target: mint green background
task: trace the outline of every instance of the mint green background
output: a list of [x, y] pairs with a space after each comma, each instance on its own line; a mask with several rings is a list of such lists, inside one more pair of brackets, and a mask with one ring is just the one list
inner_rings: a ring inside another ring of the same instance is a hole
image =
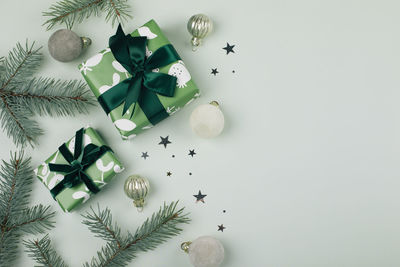
[[[91, 89], [96, 97], [100, 96], [99, 88], [103, 85], [111, 85], [113, 82], [113, 74], [116, 73], [120, 75], [120, 82], [127, 78], [125, 73], [117, 71], [112, 65], [112, 63], [115, 59], [111, 52], [109, 52], [104, 54], [100, 63], [95, 66], [89, 68], [93, 69], [85, 73], [81, 72]], [[127, 138], [132, 135], [141, 133], [144, 127], [151, 125], [151, 124], [143, 112], [139, 105], [135, 109], [134, 115], [130, 118], [134, 108], [133, 104], [129, 109], [129, 112], [122, 116], [123, 110], [123, 103], [119, 107], [110, 112], [110, 116], [113, 122], [119, 119], [131, 119], [136, 124], [136, 128], [131, 131], [125, 131], [117, 128], [123, 138]], [[178, 110], [191, 100], [197, 97], [199, 90], [195, 84], [192, 77], [183, 88], [176, 87], [174, 97], [167, 97], [158, 95], [161, 103], [165, 108], [172, 107]], [[149, 39], [147, 46], [150, 51], [154, 51], [163, 46], [170, 43], [154, 20], [151, 20], [143, 25], [149, 28], [157, 37], [153, 39]], [[168, 73], [169, 68], [175, 63], [172, 63], [158, 69], [162, 73]], [[137, 29], [130, 35], [135, 36], [139, 36]], [[81, 69], [82, 65], [81, 63], [78, 68]], [[104, 53], [105, 49], [99, 52]]]
[[[181, 235], [170, 240], [153, 251], [140, 254], [128, 267], [190, 267], [188, 256], [180, 251], [180, 243], [204, 235], [212, 235], [221, 240], [227, 251], [224, 267], [400, 267], [399, 247], [400, 233], [400, 164], [400, 97], [399, 0], [348, 0], [218, 1], [212, 0], [136, 1], [128, 0], [132, 6], [134, 19], [125, 24], [125, 32], [131, 32], [153, 17], [182, 56], [203, 95], [184, 109], [128, 142], [124, 142], [100, 107], [94, 107], [88, 115], [60, 118], [38, 118], [38, 123], [45, 131], [38, 148], [25, 150], [32, 158], [32, 165], [37, 166], [78, 129], [90, 123], [104, 138], [124, 163], [127, 170], [108, 184], [100, 194], [69, 214], [58, 212], [56, 218], [57, 228], [50, 232], [50, 236], [71, 267], [82, 266], [104, 243], [81, 224], [79, 213], [89, 210], [90, 205], [108, 207], [124, 229], [134, 230], [165, 201], [180, 199], [193, 219]], [[24, 42], [27, 37], [46, 47], [51, 32], [44, 31], [42, 14], [55, 0], [29, 1], [1, 0], [3, 11], [0, 20], [3, 38], [0, 47], [0, 54], [4, 56], [17, 40]], [[38, 72], [42, 75], [67, 79], [83, 79], [76, 66], [84, 59], [107, 47], [108, 37], [116, 31], [99, 16], [74, 26], [75, 33], [93, 38], [93, 44], [80, 59], [70, 63], [60, 63], [53, 60], [44, 47], [45, 60]], [[198, 105], [218, 99], [226, 119], [226, 128], [220, 137], [209, 140], [200, 139], [193, 134], [189, 125], [190, 114]], [[215, 21], [215, 32], [206, 39], [203, 46], [194, 54], [190, 49], [186, 22], [191, 15], [200, 12], [207, 14]], [[123, 192], [124, 179], [133, 173], [148, 177], [152, 187], [145, 209], [139, 214]], [[59, 211], [58, 205], [40, 181], [35, 180], [31, 204], [44, 203]], [[0, 159], [9, 160], [9, 150], [17, 150], [4, 133], [0, 130]], [[16, 267], [31, 267], [34, 263], [22, 252]], [[193, 195], [200, 189], [207, 195], [205, 204], [194, 202]], [[161, 136], [169, 135], [173, 143], [166, 149], [158, 144]], [[222, 49], [227, 41], [236, 45], [234, 54], [226, 55]], [[224, 233], [217, 232], [217, 225], [223, 223], [227, 228]], [[142, 151], [149, 151], [150, 158], [143, 160], [140, 156]], [[221, 73], [215, 77], [209, 73], [216, 66]], [[186, 154], [193, 148], [198, 153], [193, 159]], [[166, 171], [174, 172], [172, 177], [166, 177]]]

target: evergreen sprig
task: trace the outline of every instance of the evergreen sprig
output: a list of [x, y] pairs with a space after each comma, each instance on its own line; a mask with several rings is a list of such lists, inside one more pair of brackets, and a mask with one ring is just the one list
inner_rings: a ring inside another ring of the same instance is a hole
[[64, 261], [53, 248], [51, 244], [51, 241], [48, 235], [45, 235], [42, 239], [28, 240], [24, 240], [23, 243], [29, 256], [33, 258], [39, 265], [36, 267], [66, 267], [68, 266]]
[[20, 237], [25, 233], [36, 234], [42, 233], [54, 226], [53, 218], [55, 213], [49, 210], [49, 207], [45, 207], [41, 205], [37, 205], [32, 207], [28, 207], [33, 177], [33, 171], [30, 165], [30, 159], [25, 159], [22, 152], [18, 154], [11, 155], [10, 163], [3, 161], [0, 171], [0, 266], [13, 266], [18, 252], [18, 246]]
[[43, 16], [50, 18], [42, 25], [46, 25], [48, 31], [58, 24], [65, 24], [67, 28], [71, 29], [75, 22], [81, 23], [85, 19], [89, 18], [91, 16], [98, 16], [102, 13], [106, 13], [105, 19], [108, 23], [110, 20], [114, 27], [115, 22], [121, 23], [133, 17], [130, 14], [130, 7], [126, 0], [62, 0], [50, 6], [49, 11], [43, 12]]
[[88, 106], [95, 103], [93, 98], [86, 88], [84, 83], [77, 80], [65, 81], [48, 78], [34, 78], [32, 76], [38, 68], [43, 58], [39, 48], [35, 48], [34, 42], [30, 46], [27, 41], [24, 47], [19, 42], [14, 49], [10, 51], [7, 57], [0, 61], [0, 121], [3, 129], [16, 145], [23, 146], [28, 143], [32, 145], [36, 142], [37, 137], [43, 133], [37, 122], [32, 119], [32, 115], [42, 115], [57, 116], [74, 115], [77, 113], [87, 113]]
[[[84, 263], [83, 267], [120, 267], [125, 266], [136, 257], [138, 252], [152, 250], [168, 239], [179, 234], [182, 230], [180, 226], [190, 221], [188, 214], [184, 214], [182, 209], [177, 210], [177, 202], [173, 202], [168, 205], [164, 204], [160, 209], [144, 222], [133, 234], [128, 231], [126, 235], [122, 236], [120, 227], [113, 221], [111, 213], [108, 208], [101, 210], [98, 206], [97, 210], [91, 209], [91, 211], [83, 215], [83, 224], [87, 225], [90, 231], [107, 242], [90, 262]], [[66, 267], [64, 262], [51, 246], [47, 235], [41, 240], [31, 240], [25, 241], [26, 250], [33, 259], [44, 267], [56, 266], [59, 267]], [[47, 259], [55, 259], [51, 262]]]

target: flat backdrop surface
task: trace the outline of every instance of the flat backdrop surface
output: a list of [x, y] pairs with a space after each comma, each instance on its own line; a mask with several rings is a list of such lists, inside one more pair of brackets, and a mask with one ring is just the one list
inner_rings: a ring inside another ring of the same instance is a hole
[[[154, 17], [183, 58], [202, 92], [202, 97], [159, 125], [128, 142], [123, 142], [99, 106], [92, 108], [89, 115], [63, 118], [37, 118], [45, 132], [36, 148], [27, 150], [35, 166], [41, 163], [78, 129], [89, 124], [99, 131], [127, 167], [126, 171], [75, 213], [63, 214], [46, 189], [37, 179], [34, 184], [33, 203], [51, 204], [57, 212], [57, 226], [50, 234], [56, 248], [71, 266], [79, 266], [90, 258], [105, 243], [91, 234], [81, 222], [80, 213], [87, 211], [92, 204], [111, 207], [115, 219], [126, 229], [134, 229], [165, 201], [178, 200], [191, 213], [192, 223], [186, 226], [182, 234], [151, 252], [141, 254], [130, 266], [172, 267], [189, 265], [188, 257], [179, 248], [180, 243], [204, 235], [213, 235], [223, 242], [227, 253], [223, 267], [264, 266], [336, 266], [400, 266], [400, 182], [399, 178], [400, 144], [399, 104], [400, 66], [399, 1], [347, 0], [326, 1], [316, 0], [249, 1], [183, 0], [161, 1], [152, 0], [139, 1], [131, 1], [134, 19], [124, 25], [127, 33]], [[69, 79], [82, 77], [76, 67], [80, 62], [104, 48], [115, 30], [101, 18], [92, 18], [73, 28], [78, 34], [92, 38], [93, 44], [80, 59], [67, 64], [54, 61], [49, 55], [46, 46], [51, 32], [45, 32], [41, 15], [54, 1], [2, 0], [0, 21], [1, 35], [0, 55], [4, 55], [19, 41], [24, 42], [26, 38], [44, 46], [45, 59], [38, 75]], [[198, 105], [218, 99], [226, 117], [226, 129], [220, 137], [206, 141], [194, 136], [188, 123], [191, 111]], [[200, 12], [207, 14], [215, 21], [215, 31], [196, 54], [190, 51], [186, 22], [191, 15]], [[148, 177], [153, 188], [144, 211], [139, 214], [123, 192], [124, 178], [135, 173]], [[9, 160], [9, 151], [16, 150], [10, 139], [0, 132], [0, 158]], [[158, 144], [160, 136], [169, 135], [172, 142], [167, 149]], [[32, 266], [33, 262], [23, 252], [17, 266]], [[200, 189], [207, 196], [204, 203], [196, 203], [193, 195]], [[226, 42], [236, 45], [234, 54], [225, 55]], [[146, 161], [139, 156], [146, 150], [150, 156]], [[197, 154], [192, 158], [188, 155], [189, 149], [195, 149]], [[227, 226], [224, 232], [216, 231], [219, 224]], [[218, 68], [218, 76], [211, 75], [211, 68]], [[166, 176], [167, 171], [173, 172], [171, 177]]]

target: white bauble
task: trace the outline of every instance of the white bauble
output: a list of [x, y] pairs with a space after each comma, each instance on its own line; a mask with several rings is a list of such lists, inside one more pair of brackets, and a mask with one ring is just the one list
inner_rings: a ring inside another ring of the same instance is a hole
[[189, 246], [188, 252], [191, 263], [196, 267], [218, 267], [222, 262], [224, 258], [224, 248], [220, 241], [210, 236], [202, 236], [193, 241]]
[[214, 101], [210, 104], [206, 104], [198, 106], [192, 113], [190, 119], [190, 124], [193, 131], [199, 136], [205, 138], [209, 138], [217, 136], [221, 133], [224, 127], [224, 116], [219, 107], [217, 102]]

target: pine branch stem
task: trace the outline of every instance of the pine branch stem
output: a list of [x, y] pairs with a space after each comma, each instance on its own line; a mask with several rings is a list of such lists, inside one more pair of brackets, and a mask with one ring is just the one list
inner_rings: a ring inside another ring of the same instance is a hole
[[117, 9], [113, 0], [109, 0], [118, 17], [120, 17], [120, 13], [118, 9]]
[[7, 206], [4, 218], [2, 224], [2, 229], [4, 225], [5, 228], [8, 221], [8, 218], [10, 214], [11, 204], [13, 198], [15, 193], [15, 188], [16, 184], [17, 174], [18, 173], [20, 160], [18, 159], [17, 158], [14, 165], [13, 182], [12, 180], [11, 192], [10, 196], [7, 202]]
[[[7, 202], [7, 206], [5, 214], [3, 221], [0, 226], [1, 226], [1, 232], [0, 245], [3, 243], [4, 238], [5, 234], [10, 230], [7, 230], [7, 226], [9, 215], [10, 215], [11, 203], [14, 196], [16, 183], [16, 179], [19, 167], [19, 164], [20, 160], [18, 159], [16, 159], [14, 167], [13, 179], [11, 189], [11, 193], [9, 198]], [[0, 252], [1, 250], [1, 248], [4, 246], [0, 246]]]
[[118, 254], [122, 252], [130, 247], [135, 244], [151, 235], [158, 230], [164, 225], [170, 221], [178, 217], [180, 211], [176, 212], [171, 216], [164, 221], [157, 227], [152, 231], [141, 237], [137, 238], [129, 243], [123, 247], [120, 247], [111, 257], [107, 259], [107, 261], [103, 264], [100, 266], [103, 267], [108, 266]]
[[50, 263], [50, 259], [45, 255], [47, 254], [43, 252], [42, 248], [39, 244], [38, 240], [35, 240], [34, 243], [35, 246], [40, 252], [41, 257], [45, 260], [45, 263], [47, 267], [52, 267], [54, 266]]
[[89, 100], [88, 99], [80, 96], [53, 96], [35, 95], [27, 93], [16, 93], [12, 91], [6, 90], [1, 90], [0, 88], [0, 94], [3, 98], [3, 96], [20, 97], [31, 98], [44, 99], [49, 101], [49, 102], [53, 100], [70, 100], [81, 101], [85, 102]]
[[114, 231], [111, 230], [104, 222], [96, 213], [95, 217], [100, 224], [102, 224], [102, 225], [111, 236], [113, 237], [117, 244], [118, 248], [121, 248], [121, 243], [119, 239], [117, 237]]
[[58, 21], [61, 20], [66, 17], [70, 15], [81, 11], [94, 5], [97, 5], [104, 1], [105, 0], [95, 0], [82, 7], [76, 9], [72, 11], [66, 13], [60, 16], [53, 19], [54, 21]]
[[3, 102], [7, 110], [10, 114], [12, 118], [13, 118], [17, 125], [21, 130], [24, 134], [24, 135], [30, 144], [31, 143], [33, 139], [31, 136], [29, 136], [27, 132], [18, 119], [16, 115], [6, 100], [6, 97], [3, 95], [1, 95], [2, 102]]
[[46, 220], [46, 217], [44, 216], [42, 217], [36, 218], [25, 222], [10, 226], [11, 227], [5, 227], [6, 231], [11, 231], [19, 227], [24, 226], [28, 224]]
[[29, 57], [33, 52], [33, 45], [35, 44], [32, 44], [31, 48], [29, 50], [26, 54], [26, 55], [10, 77], [4, 82], [0, 89], [0, 91], [7, 87], [7, 86], [17, 74], [19, 71], [23, 66]]

